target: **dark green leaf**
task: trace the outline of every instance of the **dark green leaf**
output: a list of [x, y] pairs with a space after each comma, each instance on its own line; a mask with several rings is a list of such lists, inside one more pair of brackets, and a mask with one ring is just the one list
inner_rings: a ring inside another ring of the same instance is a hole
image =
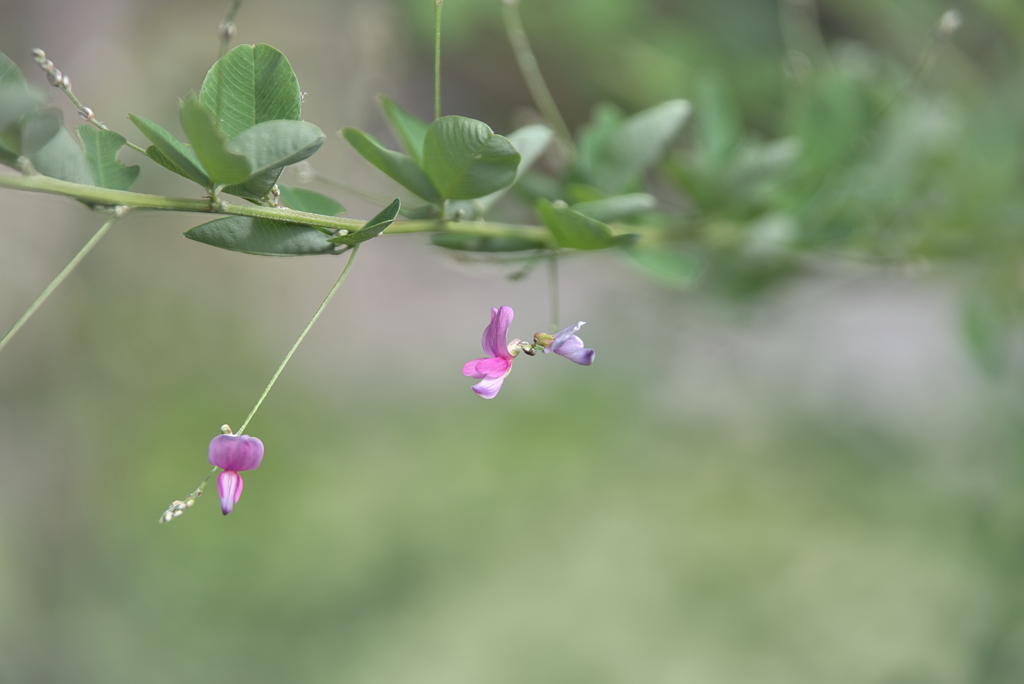
[[241, 183], [253, 175], [254, 170], [247, 156], [229, 149], [226, 137], [219, 129], [212, 112], [205, 108], [196, 93], [190, 93], [180, 104], [181, 123], [195, 153], [214, 185], [229, 185]]
[[572, 209], [593, 219], [606, 223], [625, 219], [645, 211], [649, 211], [655, 208], [657, 203], [654, 196], [644, 193], [635, 193], [633, 194], [621, 195], [572, 205]]
[[274, 120], [299, 120], [301, 111], [301, 94], [297, 79], [287, 59], [280, 51], [266, 44], [240, 45], [229, 52], [211, 67], [201, 87], [200, 96], [203, 103], [218, 119], [220, 129], [229, 140], [258, 123]]
[[562, 203], [555, 204], [542, 199], [537, 202], [537, 209], [545, 225], [551, 232], [559, 246], [583, 250], [593, 250], [606, 248], [615, 244], [614, 237], [610, 228], [605, 224], [577, 212]]
[[26, 154], [35, 168], [41, 174], [69, 182], [93, 185], [90, 169], [84, 153], [82, 149], [67, 129], [61, 126], [53, 137], [40, 149], [32, 154]]
[[379, 100], [385, 115], [388, 120], [395, 135], [402, 143], [408, 153], [415, 159], [418, 164], [422, 163], [423, 144], [429, 124], [401, 108], [392, 99], [385, 95], [379, 95]]
[[33, 115], [25, 121], [21, 127], [21, 154], [30, 157], [43, 148], [63, 127], [63, 113], [56, 109], [47, 109]]
[[491, 252], [509, 252], [542, 249], [547, 246], [543, 242], [524, 237], [492, 237], [478, 236], [455, 233], [439, 233], [431, 235], [431, 240], [434, 245], [450, 249], [462, 251]]
[[702, 266], [700, 259], [696, 256], [688, 252], [672, 248], [631, 248], [623, 251], [630, 257], [631, 261], [645, 273], [664, 285], [676, 288], [685, 288], [693, 284], [701, 274]]
[[279, 186], [282, 200], [286, 206], [294, 210], [330, 216], [335, 216], [345, 211], [344, 207], [334, 199], [314, 191], [299, 187]]
[[247, 157], [254, 175], [302, 161], [316, 152], [324, 142], [325, 137], [321, 130], [313, 124], [302, 121], [275, 120], [257, 124], [235, 137], [228, 145], [228, 150]]
[[509, 186], [515, 179], [521, 156], [508, 139], [495, 134], [484, 122], [458, 116], [447, 116], [436, 120], [429, 126], [424, 143], [423, 168], [443, 199], [475, 199]]
[[103, 130], [87, 125], [81, 125], [75, 130], [83, 144], [94, 182], [101, 187], [122, 190], [129, 190], [139, 175], [140, 167], [136, 165], [128, 167], [118, 160], [117, 155], [126, 142], [124, 137], [110, 130]]
[[[128, 116], [153, 145], [147, 149], [147, 156], [163, 166], [205, 187], [209, 187], [211, 182], [191, 146], [183, 143], [160, 126], [142, 117], [132, 114]], [[159, 155], [153, 156], [154, 149], [159, 151]]]
[[18, 168], [17, 160], [18, 162], [18, 155], [1, 146], [0, 147], [0, 163], [16, 169]]
[[333, 254], [335, 249], [323, 232], [313, 227], [251, 217], [230, 216], [211, 221], [191, 229], [184, 234], [186, 238], [219, 248], [256, 255], [279, 256], [299, 256]]
[[376, 237], [394, 221], [398, 214], [401, 206], [400, 200], [396, 198], [391, 204], [370, 220], [359, 230], [344, 236], [330, 238], [329, 242], [336, 244], [354, 245]]
[[278, 168], [270, 169], [252, 176], [241, 184], [231, 185], [224, 187], [221, 192], [257, 201], [262, 200], [277, 182], [283, 170], [283, 166]]
[[688, 101], [682, 100], [671, 100], [631, 116], [624, 120], [596, 151], [591, 172], [591, 178], [596, 186], [610, 193], [619, 193], [649, 167], [663, 157], [672, 141], [678, 135], [692, 110]]
[[355, 128], [347, 127], [342, 130], [343, 137], [368, 161], [404, 187], [423, 199], [434, 204], [440, 204], [442, 199], [433, 184], [412, 157], [387, 149], [373, 137]]

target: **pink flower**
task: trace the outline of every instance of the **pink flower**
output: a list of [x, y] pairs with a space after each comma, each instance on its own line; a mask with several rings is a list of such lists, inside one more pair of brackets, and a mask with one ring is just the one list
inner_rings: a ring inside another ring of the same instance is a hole
[[595, 354], [594, 349], [584, 348], [583, 340], [574, 334], [586, 323], [581, 321], [576, 324], [568, 327], [555, 334], [551, 342], [544, 349], [545, 353], [553, 352], [563, 356], [581, 365], [590, 365], [593, 361]]
[[211, 464], [224, 470], [218, 477], [218, 490], [221, 501], [222, 512], [225, 516], [232, 511], [233, 506], [239, 500], [244, 484], [239, 471], [256, 469], [261, 463], [264, 451], [263, 443], [257, 438], [245, 435], [220, 434], [210, 442], [208, 459]]
[[516, 355], [520, 349], [518, 338], [511, 344], [506, 344], [508, 330], [513, 319], [514, 313], [511, 307], [503, 306], [497, 309], [491, 308], [491, 323], [485, 328], [482, 339], [482, 346], [487, 357], [473, 360], [463, 366], [463, 375], [482, 380], [471, 388], [482, 398], [490, 399], [496, 396], [511, 368], [515, 355], [509, 350], [514, 348]]

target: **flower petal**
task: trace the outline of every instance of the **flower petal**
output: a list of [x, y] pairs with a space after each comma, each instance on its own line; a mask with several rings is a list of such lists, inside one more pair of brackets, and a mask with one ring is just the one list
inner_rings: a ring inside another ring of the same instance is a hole
[[509, 328], [513, 319], [514, 313], [511, 307], [503, 306], [497, 309], [492, 308], [491, 321], [484, 331], [482, 339], [482, 346], [485, 353], [491, 357], [512, 358], [508, 351], [506, 341]]
[[579, 330], [586, 322], [581, 321], [573, 325], [563, 329], [554, 335], [554, 338], [549, 346], [545, 349], [545, 353], [555, 351]]
[[481, 359], [476, 359], [466, 363], [463, 368], [463, 374], [468, 377], [477, 378], [493, 377], [506, 375], [509, 371], [511, 367], [511, 360], [503, 358], [483, 358]]
[[479, 396], [485, 399], [490, 399], [495, 397], [500, 389], [507, 374], [494, 377], [488, 377], [472, 387], [473, 391]]
[[563, 356], [581, 365], [591, 365], [595, 355], [594, 349], [585, 348], [582, 340], [578, 336], [572, 335], [560, 343], [556, 349], [554, 345], [548, 349], [553, 349], [555, 353]]
[[222, 512], [225, 516], [231, 512], [234, 504], [238, 502], [244, 485], [243, 479], [239, 473], [232, 470], [226, 470], [218, 476], [217, 486], [221, 502]]
[[217, 436], [210, 442], [208, 458], [210, 463], [227, 471], [240, 471], [256, 469], [260, 464], [264, 453], [264, 447], [261, 441], [257, 438], [246, 435], [238, 435], [222, 434]]

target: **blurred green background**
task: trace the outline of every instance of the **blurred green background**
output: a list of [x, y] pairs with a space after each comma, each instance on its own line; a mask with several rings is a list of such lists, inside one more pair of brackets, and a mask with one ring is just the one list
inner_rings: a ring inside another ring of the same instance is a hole
[[[549, 322], [543, 272], [511, 282], [513, 266], [468, 264], [416, 237], [386, 237], [366, 246], [342, 288], [248, 429], [268, 450], [231, 517], [221, 517], [213, 490], [181, 520], [157, 527], [157, 516], [206, 474], [206, 445], [222, 423], [239, 424], [342, 266], [340, 259], [268, 259], [222, 252], [180, 238], [198, 217], [139, 213], [120, 223], [0, 356], [0, 682], [442, 682], [446, 683], [1019, 682], [1024, 676], [1024, 478], [1020, 349], [1024, 5], [1015, 0], [957, 1], [964, 27], [946, 41], [930, 40], [947, 4], [930, 0], [523, 0], [523, 18], [559, 106], [575, 130], [601, 100], [633, 112], [677, 96], [695, 100], [696, 120], [650, 189], [685, 217], [707, 268], [691, 290], [664, 289], [612, 253], [563, 260], [562, 323], [587, 320], [582, 337], [599, 355], [590, 369], [549, 357], [521, 358], [495, 401], [478, 400], [458, 370], [479, 352], [490, 306], [514, 306], [513, 336], [527, 338]], [[217, 54], [216, 27], [226, 7], [206, 2], [0, 2], [0, 48], [42, 86], [28, 50], [43, 47], [101, 120], [140, 144], [127, 112], [165, 122], [176, 132], [176, 98], [197, 87]], [[432, 112], [431, 0], [244, 1], [236, 41], [271, 43], [287, 54], [308, 96], [303, 116], [328, 132], [353, 124], [387, 137], [372, 96], [384, 91], [423, 117]], [[444, 7], [444, 111], [483, 119], [501, 133], [530, 118], [531, 102], [504, 37], [498, 0], [449, 0]], [[47, 196], [4, 192], [0, 236], [0, 326], [9, 326], [101, 222], [82, 205]], [[799, 139], [802, 167], [818, 184], [751, 189], [732, 179], [732, 152], [790, 138]], [[319, 171], [384, 195], [395, 189], [333, 135], [313, 162]], [[739, 244], [759, 221], [781, 217], [799, 230], [784, 258], [754, 262]], [[185, 181], [125, 150], [123, 160], [144, 165], [138, 192], [195, 193]], [[352, 216], [370, 216], [378, 207], [339, 192]]]

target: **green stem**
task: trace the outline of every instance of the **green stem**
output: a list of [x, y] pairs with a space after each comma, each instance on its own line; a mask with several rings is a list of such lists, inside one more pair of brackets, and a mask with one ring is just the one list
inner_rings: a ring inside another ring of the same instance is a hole
[[17, 321], [7, 334], [0, 341], [0, 351], [7, 344], [43, 303], [105, 235], [120, 216], [113, 216], [107, 221], [100, 228], [44, 290]]
[[[42, 175], [12, 175], [0, 173], [0, 187], [65, 196], [93, 205], [106, 206], [124, 206], [136, 209], [189, 212], [219, 215], [235, 215], [261, 218], [316, 227], [323, 229], [353, 231], [365, 225], [365, 220], [331, 217], [282, 208], [247, 204], [239, 205], [222, 202], [215, 210], [208, 199], [178, 198], [116, 190], [68, 182]], [[435, 219], [400, 221], [390, 225], [384, 233], [390, 235], [431, 232], [447, 232], [485, 237], [524, 237], [536, 240], [552, 248], [553, 244], [549, 231], [541, 227], [478, 221], [441, 222]]]
[[520, 0], [503, 0], [503, 14], [507, 35], [514, 52], [522, 74], [536, 106], [557, 135], [575, 156], [576, 149], [572, 136], [558, 109], [541, 73], [522, 23], [518, 8]]
[[548, 280], [550, 303], [551, 325], [552, 332], [557, 332], [558, 328], [559, 314], [559, 287], [557, 261], [558, 257], [554, 252], [549, 256]]
[[234, 434], [238, 435], [242, 434], [277, 380], [286, 365], [311, 328], [317, 320], [347, 275], [359, 248], [357, 244], [352, 250], [348, 261], [340, 276], [326, 297], [296, 341], [280, 365], [259, 399], [239, 429]]
[[441, 118], [441, 80], [440, 65], [441, 43], [441, 19], [443, 0], [435, 0], [435, 62], [434, 66], [435, 70], [435, 120]]
[[228, 51], [231, 39], [235, 32], [234, 19], [242, 0], [232, 0], [228, 10], [224, 19], [219, 26], [220, 44], [219, 57], [223, 57]]

